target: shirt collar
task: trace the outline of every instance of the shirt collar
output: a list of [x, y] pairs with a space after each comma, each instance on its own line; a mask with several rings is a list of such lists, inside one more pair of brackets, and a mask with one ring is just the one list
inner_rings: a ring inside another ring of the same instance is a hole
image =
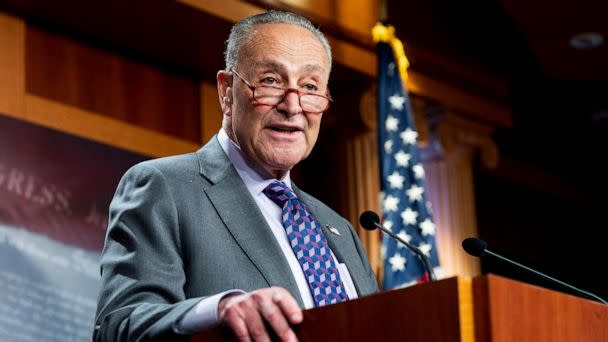
[[[254, 163], [246, 159], [239, 146], [229, 138], [227, 134], [223, 128], [221, 128], [217, 135], [218, 140], [223, 150], [230, 160], [252, 196], [257, 196], [271, 183], [277, 179], [267, 177], [264, 172], [258, 171], [260, 169]], [[290, 188], [292, 187], [289, 170], [281, 180], [283, 182]]]

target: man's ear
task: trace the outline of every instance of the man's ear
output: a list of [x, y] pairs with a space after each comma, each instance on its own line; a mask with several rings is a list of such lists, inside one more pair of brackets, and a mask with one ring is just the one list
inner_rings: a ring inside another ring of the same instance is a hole
[[225, 70], [221, 70], [216, 74], [218, 93], [218, 97], [220, 102], [220, 106], [223, 114], [229, 116], [231, 115], [232, 101], [232, 74]]

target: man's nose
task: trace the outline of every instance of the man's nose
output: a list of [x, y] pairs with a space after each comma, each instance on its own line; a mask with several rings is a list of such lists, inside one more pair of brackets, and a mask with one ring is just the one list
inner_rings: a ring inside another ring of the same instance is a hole
[[283, 100], [280, 104], [280, 108], [288, 115], [294, 115], [302, 113], [302, 109], [300, 105], [300, 99], [297, 90], [293, 89], [288, 89]]

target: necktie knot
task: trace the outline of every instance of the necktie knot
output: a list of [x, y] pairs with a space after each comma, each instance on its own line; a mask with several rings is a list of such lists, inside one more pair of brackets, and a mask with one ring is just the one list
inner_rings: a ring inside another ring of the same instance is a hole
[[293, 192], [286, 184], [280, 181], [274, 181], [266, 187], [263, 191], [266, 196], [274, 202], [280, 207], [283, 208], [285, 203], [289, 200], [297, 199], [296, 195]]

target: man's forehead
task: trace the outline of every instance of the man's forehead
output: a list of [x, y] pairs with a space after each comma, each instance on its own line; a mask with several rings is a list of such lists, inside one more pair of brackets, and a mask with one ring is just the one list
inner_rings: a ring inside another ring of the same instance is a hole
[[298, 25], [286, 23], [266, 23], [255, 25], [250, 29], [247, 35], [247, 43], [252, 45], [263, 44], [274, 44], [275, 41], [279, 41], [286, 39], [291, 42], [295, 43], [299, 41], [306, 40], [315, 44], [323, 45], [318, 38], [312, 32], [305, 28]]
[[[245, 51], [246, 59], [240, 61], [255, 66], [279, 67], [279, 65], [272, 65], [268, 55], [274, 53], [287, 56], [299, 55], [308, 57], [311, 61], [310, 65], [302, 65], [307, 69], [304, 71], [315, 71], [317, 69], [325, 70], [329, 68], [323, 64], [329, 64], [329, 57], [327, 52], [319, 38], [313, 33], [307, 29], [298, 25], [287, 23], [265, 23], [256, 25], [250, 30], [245, 41], [241, 47], [241, 52]], [[312, 62], [319, 57], [323, 59], [320, 63]], [[264, 66], [262, 63], [268, 63]], [[259, 61], [254, 58], [260, 59]]]

